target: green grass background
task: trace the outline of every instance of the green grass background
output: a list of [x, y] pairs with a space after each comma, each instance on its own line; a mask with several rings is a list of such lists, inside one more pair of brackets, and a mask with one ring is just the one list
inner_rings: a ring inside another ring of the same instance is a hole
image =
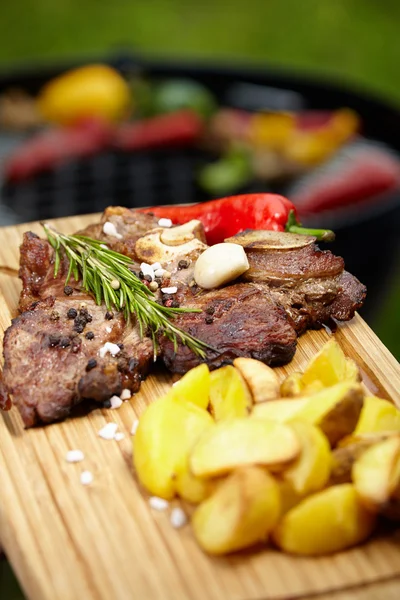
[[[400, 106], [400, 83], [399, 76], [400, 54], [400, 0], [142, 0], [2, 0], [0, 15], [0, 69], [16, 63], [22, 64], [102, 54], [125, 47], [145, 53], [163, 57], [203, 58], [214, 61], [250, 62], [266, 66], [278, 66], [337, 78], [363, 87]], [[400, 318], [398, 314], [400, 299], [400, 273], [398, 269], [394, 276], [381, 313], [373, 324], [375, 330], [394, 353], [400, 357]], [[0, 597], [6, 600], [17, 600], [21, 595], [4, 564], [0, 569]]]

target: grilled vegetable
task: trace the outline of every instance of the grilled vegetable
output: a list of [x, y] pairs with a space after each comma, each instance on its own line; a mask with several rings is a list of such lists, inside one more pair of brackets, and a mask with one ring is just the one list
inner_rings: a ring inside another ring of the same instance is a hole
[[[175, 113], [154, 116], [141, 121], [129, 123], [122, 125], [116, 130], [113, 141], [115, 147], [120, 150], [127, 151], [147, 150], [168, 147], [183, 147], [193, 145], [198, 139], [203, 131], [203, 123], [199, 116], [192, 111], [187, 110], [183, 110]], [[180, 222], [185, 224], [186, 220]]]
[[109, 121], [116, 121], [126, 116], [129, 110], [131, 102], [129, 87], [121, 75], [114, 69], [106, 65], [98, 65], [86, 66], [70, 71], [50, 81], [41, 91], [38, 98], [39, 109], [45, 119], [61, 125], [70, 125], [87, 118], [97, 117]]
[[203, 117], [208, 117], [216, 110], [216, 102], [212, 94], [207, 88], [196, 81], [185, 79], [173, 79], [159, 84], [153, 90], [152, 106], [154, 111], [160, 113], [169, 113], [184, 109], [189, 109], [197, 113]]
[[140, 209], [141, 212], [150, 212], [161, 218], [170, 218], [174, 224], [181, 224], [194, 219], [200, 220], [204, 225], [208, 243], [212, 245], [223, 241], [239, 232], [249, 229], [281, 231], [312, 235], [321, 240], [329, 241], [334, 238], [334, 233], [327, 230], [317, 230], [303, 229], [296, 220], [296, 211], [294, 205], [287, 199], [279, 195], [262, 193], [233, 196], [189, 206], [165, 206]]

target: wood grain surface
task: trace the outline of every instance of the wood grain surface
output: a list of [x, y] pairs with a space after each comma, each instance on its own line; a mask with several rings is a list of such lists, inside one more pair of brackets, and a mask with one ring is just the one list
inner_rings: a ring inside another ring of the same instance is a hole
[[[311, 597], [353, 599], [400, 598], [400, 529], [376, 537], [363, 546], [334, 556], [315, 559], [292, 557], [267, 548], [223, 558], [211, 558], [202, 553], [194, 541], [189, 525], [178, 531], [173, 529], [169, 519], [170, 511], [156, 512], [149, 508], [147, 494], [140, 488], [133, 472], [130, 432], [133, 423], [148, 404], [162, 394], [170, 383], [170, 376], [160, 369], [144, 383], [140, 392], [118, 410], [103, 409], [50, 426], [25, 431], [16, 409], [0, 415], [0, 541], [28, 598], [32, 600], [125, 600], [132, 597], [141, 600], [235, 600], [299, 598]], [[352, 322], [342, 325], [335, 335], [345, 352], [356, 360], [362, 369], [365, 384], [372, 390], [400, 406], [400, 365], [358, 315]], [[5, 331], [16, 312], [20, 284], [13, 270], [18, 268], [19, 246], [24, 231], [30, 229], [41, 234], [39, 224], [31, 224], [0, 229], [0, 327]], [[308, 333], [301, 338], [294, 360], [287, 367], [278, 369], [280, 375], [303, 369], [308, 359], [329, 339], [329, 334], [325, 330]], [[54, 221], [55, 226], [63, 232], [73, 232], [94, 220], [92, 215]], [[98, 435], [99, 429], [108, 422], [116, 422], [126, 437], [120, 442], [102, 440]], [[77, 464], [68, 464], [65, 459], [66, 451], [81, 448], [86, 460]], [[89, 469], [95, 477], [91, 486], [82, 486], [79, 473]]]

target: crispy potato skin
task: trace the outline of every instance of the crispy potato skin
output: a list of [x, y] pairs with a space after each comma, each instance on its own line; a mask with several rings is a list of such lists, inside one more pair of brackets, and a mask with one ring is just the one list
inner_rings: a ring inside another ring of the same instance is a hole
[[366, 450], [355, 462], [352, 469], [352, 477], [355, 488], [360, 498], [367, 508], [374, 512], [385, 514], [386, 510], [393, 517], [397, 515], [400, 505], [400, 434], [386, 438], [386, 440], [376, 443]]
[[218, 421], [229, 418], [240, 417], [245, 417], [249, 415], [253, 402], [252, 396], [244, 379], [238, 369], [231, 365], [227, 365], [212, 372], [210, 376], [210, 410], [216, 421]]

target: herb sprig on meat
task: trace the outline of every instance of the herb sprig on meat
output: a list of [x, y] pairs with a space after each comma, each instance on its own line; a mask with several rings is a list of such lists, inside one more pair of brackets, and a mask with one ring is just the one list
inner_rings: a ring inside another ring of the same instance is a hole
[[65, 284], [67, 285], [73, 276], [76, 281], [82, 280], [82, 286], [84, 290], [93, 295], [98, 305], [104, 302], [108, 310], [122, 311], [127, 322], [131, 320], [131, 314], [135, 315], [140, 329], [141, 337], [147, 332], [152, 336], [156, 355], [157, 343], [157, 334], [162, 334], [172, 341], [176, 349], [179, 340], [197, 354], [204, 358], [206, 349], [212, 347], [174, 325], [173, 320], [177, 314], [187, 312], [202, 312], [196, 309], [167, 307], [159, 304], [155, 299], [154, 293], [136, 276], [132, 269], [133, 263], [129, 257], [109, 249], [104, 243], [86, 236], [61, 234], [47, 224], [42, 224], [48, 240], [55, 252], [54, 277], [58, 275], [62, 259], [64, 253], [69, 262], [69, 266]]

